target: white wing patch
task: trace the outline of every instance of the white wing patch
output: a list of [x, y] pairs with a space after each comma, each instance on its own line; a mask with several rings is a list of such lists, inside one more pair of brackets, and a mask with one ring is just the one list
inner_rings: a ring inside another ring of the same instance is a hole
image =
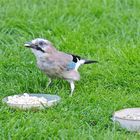
[[75, 68], [76, 72], [80, 66], [81, 65], [85, 63], [85, 60], [81, 60], [83, 59], [79, 60], [77, 57], [77, 62]]

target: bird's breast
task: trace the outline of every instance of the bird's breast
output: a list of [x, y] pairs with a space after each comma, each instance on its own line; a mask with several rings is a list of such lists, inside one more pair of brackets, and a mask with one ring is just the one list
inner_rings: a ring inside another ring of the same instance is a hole
[[63, 77], [61, 75], [62, 70], [61, 72], [60, 69], [55, 63], [55, 62], [48, 61], [46, 62], [38, 61], [37, 64], [40, 69], [50, 77], [61, 77], [59, 78]]
[[37, 61], [37, 64], [40, 69], [43, 70], [43, 71], [48, 69], [48, 70], [52, 68], [53, 66], [53, 62], [49, 61]]

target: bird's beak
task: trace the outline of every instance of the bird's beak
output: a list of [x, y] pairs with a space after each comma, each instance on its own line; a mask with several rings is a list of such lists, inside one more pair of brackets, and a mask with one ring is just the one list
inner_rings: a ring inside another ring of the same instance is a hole
[[33, 46], [32, 42], [26, 42], [24, 45], [24, 46], [29, 48], [33, 48]]
[[28, 42], [24, 44], [25, 47], [35, 49], [40, 51], [44, 53], [46, 52], [41, 48], [36, 45], [35, 46], [32, 42]]

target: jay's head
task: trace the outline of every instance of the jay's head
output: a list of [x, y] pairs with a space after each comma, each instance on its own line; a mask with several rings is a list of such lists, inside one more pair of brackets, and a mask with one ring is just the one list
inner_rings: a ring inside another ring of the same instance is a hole
[[33, 53], [36, 54], [41, 54], [48, 53], [54, 50], [53, 46], [52, 46], [51, 42], [50, 42], [47, 40], [40, 38], [36, 38], [38, 39], [35, 39], [30, 42], [25, 43], [24, 46], [32, 49]]

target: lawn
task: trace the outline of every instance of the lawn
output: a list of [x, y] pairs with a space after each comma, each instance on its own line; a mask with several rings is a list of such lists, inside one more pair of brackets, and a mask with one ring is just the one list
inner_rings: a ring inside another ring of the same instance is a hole
[[[8, 107], [0, 102], [0, 140], [55, 140], [59, 139], [66, 140], [136, 140], [140, 139], [140, 134], [126, 131], [113, 123], [111, 118], [114, 111], [124, 108], [140, 106], [140, 0], [39, 0], [1, 0], [0, 3], [0, 100], [4, 97], [10, 95], [18, 94], [26, 92], [31, 93], [45, 93], [58, 94], [62, 99], [60, 104], [52, 108], [41, 111], [25, 111], [15, 110]], [[87, 65], [80, 68], [81, 80], [76, 83], [76, 89], [73, 97], [69, 97], [69, 85], [64, 81], [55, 80], [53, 86], [49, 88], [46, 87], [49, 78], [37, 68], [35, 58], [31, 51], [23, 46], [25, 42], [38, 37], [46, 38], [52, 42], [56, 48], [62, 51], [79, 55], [89, 59], [98, 60], [99, 64]]]

